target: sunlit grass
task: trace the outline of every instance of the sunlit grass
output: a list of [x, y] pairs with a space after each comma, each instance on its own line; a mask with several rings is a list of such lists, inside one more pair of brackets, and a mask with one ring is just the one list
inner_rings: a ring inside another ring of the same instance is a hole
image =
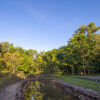
[[56, 78], [64, 81], [78, 86], [85, 87], [86, 88], [95, 90], [100, 92], [100, 82], [99, 80], [97, 84], [95, 80], [84, 79], [82, 78], [78, 78], [74, 76], [49, 76], [52, 78]]

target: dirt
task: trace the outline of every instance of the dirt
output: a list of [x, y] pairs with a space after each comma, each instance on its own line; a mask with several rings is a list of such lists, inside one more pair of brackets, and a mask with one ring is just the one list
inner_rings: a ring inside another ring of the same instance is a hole
[[95, 80], [100, 81], [100, 76], [76, 76], [79, 78], [89, 79], [92, 80], [97, 81]]
[[21, 83], [22, 82], [18, 82], [16, 83], [15, 83], [11, 85], [10, 85], [1, 91], [0, 96], [0, 100], [15, 100], [15, 97], [17, 96], [15, 96], [17, 92], [18, 87]]
[[[0, 96], [0, 100], [15, 100], [16, 94], [17, 93], [18, 95], [17, 91], [18, 93], [18, 88], [20, 85], [23, 87], [24, 86], [25, 88], [24, 82], [25, 84], [28, 83], [29, 79], [30, 80], [33, 81], [34, 79], [38, 80], [38, 77], [34, 78], [33, 76], [33, 78], [29, 78], [27, 81], [27, 79], [23, 82], [22, 81], [15, 83], [11, 85], [10, 85], [1, 91]], [[68, 91], [68, 87], [70, 91], [71, 90], [70, 87], [72, 88], [73, 87], [73, 91], [80, 91], [77, 93], [82, 93], [83, 90], [83, 94], [86, 94], [84, 95], [89, 94], [88, 96], [91, 96], [91, 93], [93, 97], [93, 93], [95, 97], [96, 96], [99, 96], [94, 92], [92, 93], [91, 90], [86, 91], [88, 90], [82, 88], [81, 90], [79, 87], [72, 86], [70, 86], [72, 85], [64, 82], [63, 83], [59, 81], [55, 80], [57, 81], [55, 82], [54, 83], [58, 85], [63, 87], [63, 85], [65, 89], [65, 86]], [[46, 78], [39, 77], [39, 79], [46, 81], [48, 80], [49, 82], [49, 79], [44, 79]], [[96, 79], [100, 78], [98, 77], [91, 77], [91, 78]], [[96, 100], [100, 100], [100, 99], [94, 99]], [[53, 81], [51, 79], [52, 83]], [[23, 83], [22, 86], [21, 83]], [[98, 97], [96, 98], [99, 98], [100, 96]], [[88, 78], [90, 79], [90, 77]], [[20, 100], [19, 98], [18, 100]]]

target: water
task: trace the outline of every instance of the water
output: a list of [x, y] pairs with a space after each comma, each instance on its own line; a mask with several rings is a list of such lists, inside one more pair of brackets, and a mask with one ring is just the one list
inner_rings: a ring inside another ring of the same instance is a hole
[[27, 100], [80, 100], [78, 98], [66, 93], [65, 91], [60, 88], [56, 87], [55, 85], [51, 85], [46, 83], [42, 83], [37, 81], [35, 81], [31, 83], [26, 90], [24, 99]]

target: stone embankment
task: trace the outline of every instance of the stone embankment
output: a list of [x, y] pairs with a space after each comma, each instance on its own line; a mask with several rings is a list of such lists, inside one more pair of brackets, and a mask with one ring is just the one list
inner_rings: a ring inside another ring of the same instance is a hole
[[23, 81], [19, 87], [18, 88], [16, 95], [16, 99], [14, 100], [24, 100], [24, 94], [26, 90], [26, 89], [30, 84], [32, 81], [38, 81], [43, 82], [48, 84], [49, 83], [61, 88], [68, 94], [68, 93], [78, 97], [80, 100], [100, 100], [100, 93], [90, 89], [88, 89], [81, 87], [70, 84], [60, 80], [48, 78], [42, 75], [38, 75], [34, 76], [32, 75], [30, 76], [24, 80]]

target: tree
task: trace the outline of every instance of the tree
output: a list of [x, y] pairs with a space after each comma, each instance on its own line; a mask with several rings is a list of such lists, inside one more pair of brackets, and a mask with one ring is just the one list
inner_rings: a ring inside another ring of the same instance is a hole
[[14, 73], [16, 72], [17, 65], [18, 66], [20, 58], [19, 60], [19, 58], [20, 54], [16, 52], [12, 54], [10, 53], [5, 53], [4, 58], [5, 61], [7, 66], [8, 71], [12, 71], [10, 72]]
[[84, 69], [84, 73], [86, 76], [86, 69], [88, 66], [90, 61], [88, 60], [91, 60], [91, 62], [94, 58], [94, 51], [95, 53], [94, 46], [95, 48], [94, 33], [97, 32], [100, 28], [100, 27], [96, 27], [95, 23], [91, 23], [87, 25], [88, 26], [83, 25], [79, 28], [78, 29], [73, 36], [74, 37], [70, 39], [69, 44], [71, 45], [73, 50], [79, 50], [77, 52], [81, 54], [82, 64]]
[[8, 42], [1, 42], [0, 45], [0, 51], [2, 58], [2, 63], [5, 68], [7, 67], [5, 61], [6, 60], [3, 60], [5, 53], [9, 52], [9, 51], [13, 46], [13, 44], [11, 44]]
[[23, 56], [25, 57], [20, 58], [20, 62], [17, 68], [17, 71], [22, 72], [26, 75], [26, 76], [30, 74], [34, 74], [34, 72], [36, 72], [33, 60], [33, 58], [27, 55]]
[[94, 33], [95, 33], [100, 30], [100, 27], [97, 27], [94, 22], [89, 23], [86, 27], [86, 30], [88, 34], [88, 36], [93, 37]]

